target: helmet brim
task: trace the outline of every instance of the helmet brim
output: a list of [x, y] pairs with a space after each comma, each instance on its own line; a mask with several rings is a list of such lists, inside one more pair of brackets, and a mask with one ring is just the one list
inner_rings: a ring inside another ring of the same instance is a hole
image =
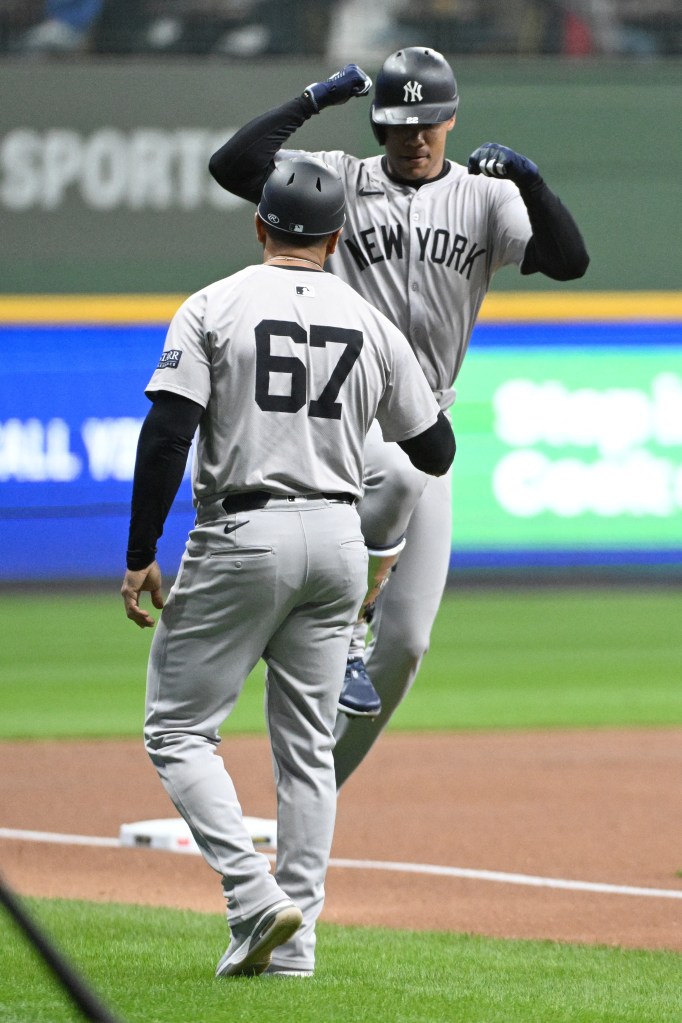
[[333, 214], [323, 223], [317, 223], [313, 226], [308, 223], [301, 223], [281, 222], [281, 218], [277, 217], [277, 222], [273, 221], [268, 212], [259, 205], [256, 212], [264, 227], [275, 232], [279, 236], [293, 236], [311, 238], [320, 238], [329, 236], [342, 228], [346, 223], [345, 207]]
[[457, 108], [457, 99], [448, 102], [433, 104], [415, 104], [407, 106], [379, 107], [372, 105], [371, 110], [371, 119], [374, 124], [387, 125], [438, 124], [449, 120], [455, 115]]

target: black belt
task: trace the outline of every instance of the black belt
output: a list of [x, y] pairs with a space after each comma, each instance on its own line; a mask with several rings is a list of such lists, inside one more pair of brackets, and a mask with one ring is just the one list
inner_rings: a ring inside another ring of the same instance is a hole
[[293, 503], [298, 500], [314, 500], [324, 499], [335, 503], [354, 504], [357, 500], [355, 496], [349, 493], [319, 493], [295, 495], [279, 495], [260, 490], [230, 494], [221, 503], [227, 515], [260, 509], [265, 507], [270, 501], [274, 499]]

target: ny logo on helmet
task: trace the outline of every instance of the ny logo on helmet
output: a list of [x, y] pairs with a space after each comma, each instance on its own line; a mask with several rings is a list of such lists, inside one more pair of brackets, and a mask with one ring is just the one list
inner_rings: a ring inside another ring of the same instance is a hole
[[422, 99], [422, 84], [416, 81], [408, 81], [404, 86], [404, 102], [420, 102]]

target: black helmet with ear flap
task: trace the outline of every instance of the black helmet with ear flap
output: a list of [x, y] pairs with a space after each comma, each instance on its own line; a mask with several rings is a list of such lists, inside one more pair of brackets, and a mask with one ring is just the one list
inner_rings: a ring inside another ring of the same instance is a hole
[[332, 234], [344, 225], [345, 219], [345, 193], [342, 179], [335, 170], [318, 158], [308, 155], [302, 155], [279, 162], [265, 183], [257, 211], [264, 224], [284, 233], [314, 237]]
[[377, 76], [374, 98], [370, 111], [370, 118], [375, 136], [382, 145], [385, 140], [385, 125], [434, 124], [447, 121], [455, 115], [459, 100], [456, 81], [452, 69], [442, 54], [432, 48], [418, 47], [407, 47], [397, 51], [387, 58]]

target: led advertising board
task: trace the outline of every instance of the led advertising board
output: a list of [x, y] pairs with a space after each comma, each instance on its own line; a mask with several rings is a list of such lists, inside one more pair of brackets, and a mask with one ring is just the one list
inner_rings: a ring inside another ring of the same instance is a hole
[[[586, 296], [571, 299], [489, 296], [457, 384], [457, 399], [451, 411], [458, 447], [453, 470], [453, 567], [490, 569], [520, 566], [613, 565], [682, 565], [682, 296], [663, 293], [633, 298]], [[137, 436], [149, 404], [143, 392], [162, 350], [167, 322], [181, 301], [180, 297], [0, 299], [0, 502], [1, 580], [101, 578], [122, 575]], [[188, 471], [159, 544], [159, 560], [165, 573], [175, 572], [193, 517]]]
[[461, 376], [460, 395], [452, 413], [459, 445], [453, 475], [453, 560], [461, 565], [682, 563], [682, 324], [545, 324], [517, 325], [481, 324]]

